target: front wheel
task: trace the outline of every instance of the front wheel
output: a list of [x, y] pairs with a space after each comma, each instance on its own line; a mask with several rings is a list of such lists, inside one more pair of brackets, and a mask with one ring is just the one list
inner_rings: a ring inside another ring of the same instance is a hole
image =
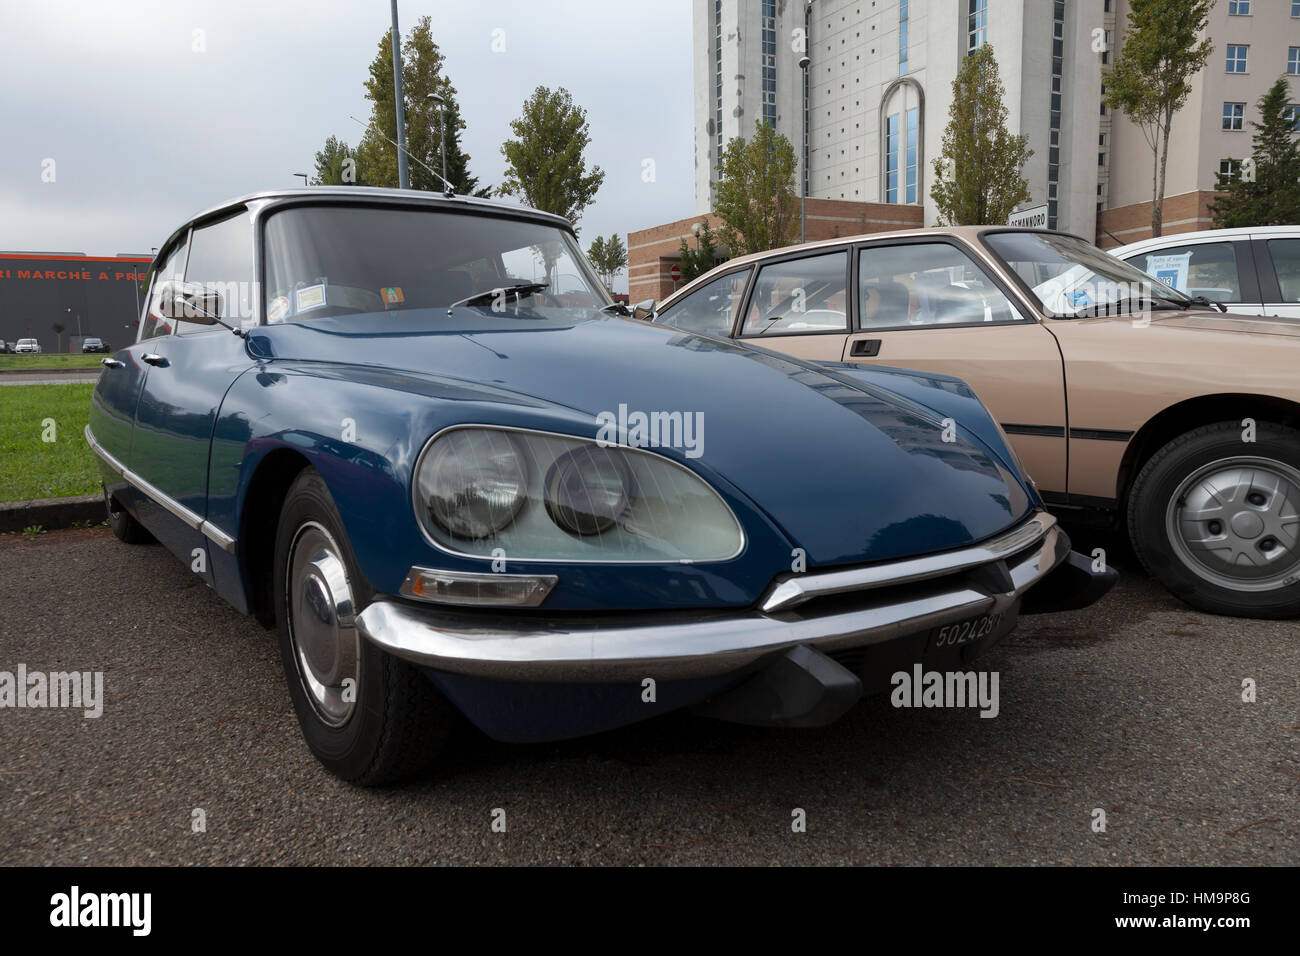
[[308, 746], [320, 762], [342, 779], [365, 786], [398, 782], [425, 770], [453, 727], [454, 710], [421, 672], [363, 639], [354, 622], [372, 595], [357, 566], [332, 497], [319, 473], [309, 466], [296, 479], [283, 505], [277, 530], [274, 581], [275, 609], [282, 661], [293, 704]]
[[1255, 618], [1288, 618], [1300, 616], [1300, 431], [1270, 423], [1258, 422], [1252, 443], [1244, 440], [1242, 425], [1226, 421], [1194, 430], [1168, 443], [1153, 455], [1136, 478], [1128, 501], [1128, 526], [1133, 546], [1146, 569], [1174, 594], [1192, 606], [1212, 613]]

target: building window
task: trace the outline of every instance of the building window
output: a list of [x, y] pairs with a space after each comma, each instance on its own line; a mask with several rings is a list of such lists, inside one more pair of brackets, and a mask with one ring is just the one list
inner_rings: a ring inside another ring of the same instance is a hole
[[969, 0], [968, 9], [968, 53], [974, 51], [987, 42], [988, 10], [988, 0]]
[[1235, 45], [1229, 44], [1226, 48], [1226, 73], [1247, 73], [1247, 53], [1248, 47], [1244, 45]]
[[1219, 173], [1225, 182], [1231, 181], [1234, 177], [1239, 164], [1230, 159], [1225, 159], [1220, 161], [1219, 168]]
[[761, 26], [762, 102], [763, 120], [774, 127], [776, 120], [776, 0], [763, 0]]
[[1296, 104], [1289, 104], [1284, 111], [1284, 116], [1290, 123], [1293, 131], [1300, 132], [1300, 105]]
[[1287, 75], [1300, 75], [1300, 47], [1291, 47], [1288, 49], [1287, 70]]
[[1243, 124], [1245, 104], [1225, 102], [1223, 107], [1222, 130], [1237, 131], [1243, 130]]
[[919, 162], [918, 147], [918, 133], [919, 111], [916, 107], [906, 111], [906, 156], [905, 179], [905, 202], [911, 204], [917, 203], [917, 193]]
[[886, 203], [893, 204], [898, 203], [899, 159], [899, 140], [900, 114], [892, 114], [887, 118], [886, 137]]
[[1290, 14], [1292, 18], [1300, 18], [1300, 0], [1291, 0], [1291, 10]]
[[909, 67], [909, 19], [908, 0], [900, 0], [899, 13], [899, 75], [907, 74]]
[[1247, 16], [1251, 14], [1250, 5], [1250, 0], [1229, 0], [1228, 9], [1229, 15], [1234, 16]]
[[1063, 43], [1065, 8], [1064, 0], [1053, 0], [1053, 24], [1054, 48], [1052, 61], [1051, 92], [1049, 103], [1049, 129], [1052, 146], [1049, 150], [1048, 175], [1048, 229], [1057, 229], [1058, 206], [1056, 199], [1060, 176], [1060, 153], [1059, 144], [1062, 125], [1063, 59]]
[[722, 123], [723, 117], [722, 94], [723, 79], [722, 66], [722, 31], [721, 0], [715, 0], [714, 18], [715, 34], [714, 42], [715, 64], [715, 115], [716, 158], [720, 159], [723, 147], [723, 134]]

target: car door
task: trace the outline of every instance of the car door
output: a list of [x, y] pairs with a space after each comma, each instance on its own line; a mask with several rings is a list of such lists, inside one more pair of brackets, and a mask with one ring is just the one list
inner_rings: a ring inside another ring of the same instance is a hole
[[766, 261], [757, 269], [735, 334], [748, 342], [798, 357], [818, 361], [838, 361], [843, 353], [849, 330], [849, 247], [823, 248], [783, 256]]
[[[160, 338], [172, 333], [171, 321], [163, 316], [160, 301], [161, 290], [170, 277], [178, 279], [183, 275], [187, 247], [186, 236], [181, 236], [172, 247], [165, 249], [158, 260], [160, 264], [151, 275], [139, 326], [137, 341], [103, 359], [101, 374], [93, 393], [89, 415], [89, 426], [96, 443], [128, 470], [133, 462], [132, 451], [133, 429], [139, 397], [151, 366], [144, 361], [144, 356], [154, 351]], [[119, 485], [110, 490], [132, 509], [140, 500], [139, 492], [133, 488]]]
[[1253, 237], [1252, 245], [1258, 269], [1263, 300], [1263, 315], [1300, 318], [1300, 237], [1270, 237]]
[[1205, 298], [1224, 307], [1231, 313], [1247, 315], [1262, 315], [1264, 311], [1254, 257], [1248, 238], [1187, 238], [1180, 236], [1166, 244], [1126, 256], [1125, 261], [1189, 296]]
[[856, 329], [846, 339], [843, 361], [951, 374], [967, 381], [1007, 433], [1027, 472], [1045, 495], [1067, 495], [1067, 412], [1062, 360], [1056, 340], [1035, 315], [1024, 312], [998, 280], [956, 239], [914, 237], [858, 245], [856, 252]]
[[[200, 324], [178, 317], [172, 319], [172, 334], [153, 339], [141, 360], [150, 366], [138, 404], [132, 443], [132, 468], [154, 491], [152, 505], [140, 519], [175, 552], [182, 555], [207, 546], [207, 538], [213, 533], [223, 545], [227, 536], [204, 525], [210, 446], [215, 418], [225, 393], [238, 375], [253, 365], [241, 338], [219, 325]], [[252, 219], [246, 210], [217, 221], [196, 225], [191, 231], [183, 288], [187, 294], [201, 289], [215, 305], [217, 316], [234, 327], [254, 324]]]

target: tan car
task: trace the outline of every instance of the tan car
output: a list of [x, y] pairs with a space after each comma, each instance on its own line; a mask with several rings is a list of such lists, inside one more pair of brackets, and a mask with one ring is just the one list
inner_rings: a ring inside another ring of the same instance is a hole
[[1213, 613], [1277, 618], [1300, 616], [1300, 322], [1226, 315], [1175, 291], [1076, 236], [995, 226], [924, 229], [824, 241], [731, 260], [680, 289], [658, 307], [643, 303], [637, 314], [662, 324], [715, 336], [743, 338], [782, 353], [820, 362], [865, 363], [949, 374], [966, 380], [997, 417], [1045, 500], [1063, 517], [1103, 514], [1125, 521], [1135, 550], [1148, 571], [1183, 601]]

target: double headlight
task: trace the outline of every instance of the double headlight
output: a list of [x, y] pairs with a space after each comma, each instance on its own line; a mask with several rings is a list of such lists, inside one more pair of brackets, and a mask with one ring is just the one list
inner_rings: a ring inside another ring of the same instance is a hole
[[473, 426], [444, 430], [427, 445], [416, 466], [414, 495], [417, 518], [432, 539], [447, 550], [476, 557], [540, 561], [717, 561], [735, 557], [743, 548], [743, 535], [738, 522], [722, 498], [693, 472], [659, 455], [555, 434]]

